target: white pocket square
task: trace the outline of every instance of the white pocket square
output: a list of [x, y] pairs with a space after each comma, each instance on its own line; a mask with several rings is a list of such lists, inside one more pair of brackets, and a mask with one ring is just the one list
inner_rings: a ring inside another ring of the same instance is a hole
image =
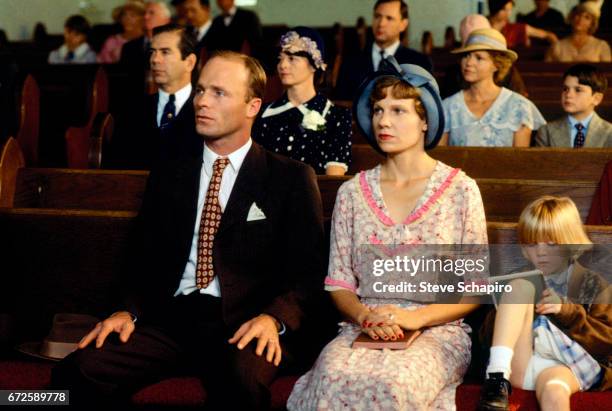
[[255, 204], [257, 203], [253, 203], [250, 208], [248, 214], [247, 218], [247, 222], [250, 221], [264, 220], [266, 217], [262, 210]]

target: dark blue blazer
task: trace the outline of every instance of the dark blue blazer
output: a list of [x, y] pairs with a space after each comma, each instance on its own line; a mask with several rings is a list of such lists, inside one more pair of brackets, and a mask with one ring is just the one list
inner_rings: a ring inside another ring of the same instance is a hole
[[[373, 44], [369, 44], [364, 51], [356, 55], [347, 57], [342, 64], [339, 74], [336, 87], [334, 91], [334, 98], [338, 100], [353, 100], [358, 89], [364, 78], [374, 70], [372, 58], [372, 50]], [[426, 56], [412, 49], [400, 45], [394, 56], [399, 64], [415, 64], [420, 66], [432, 73], [433, 67], [431, 60]]]

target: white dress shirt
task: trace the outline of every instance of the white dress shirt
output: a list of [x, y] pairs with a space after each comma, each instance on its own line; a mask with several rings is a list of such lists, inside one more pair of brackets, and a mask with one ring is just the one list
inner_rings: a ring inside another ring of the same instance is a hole
[[210, 18], [205, 24], [195, 29], [196, 36], [197, 40], [197, 42], [200, 42], [205, 35], [206, 35], [210, 28], [212, 24], [212, 20]]
[[229, 11], [226, 16], [224, 16], [223, 20], [226, 27], [230, 25], [236, 13], [237, 9], [236, 5], [235, 7], [234, 5]]
[[[175, 117], [177, 116], [191, 94], [192, 90], [192, 86], [190, 83], [173, 94], [175, 95]], [[156, 118], [158, 127], [160, 126], [161, 118], [163, 114], [164, 109], [169, 99], [170, 94], [165, 92], [161, 88], [158, 92], [158, 97], [157, 114]]]
[[[203, 163], [201, 171], [196, 223], [195, 225], [190, 253], [180, 284], [174, 295], [184, 294], [187, 295], [197, 290], [196, 283], [196, 274], [197, 256], [199, 232], [202, 211], [210, 180], [212, 176], [214, 162], [219, 156], [204, 144]], [[237, 150], [227, 156], [229, 163], [223, 172], [219, 194], [219, 203], [222, 211], [224, 211], [236, 180], [238, 173], [247, 154], [252, 145], [252, 141], [250, 138], [247, 143]], [[199, 293], [208, 294], [217, 297], [221, 296], [218, 278], [216, 275], [206, 288], [201, 289]]]
[[[381, 61], [381, 57], [380, 53], [383, 49], [373, 42], [372, 53], [372, 59], [375, 72], [378, 70], [379, 65]], [[384, 49], [384, 54], [385, 58], [389, 56], [393, 56], [396, 52], [400, 45], [400, 41], [398, 40], [390, 46]]]

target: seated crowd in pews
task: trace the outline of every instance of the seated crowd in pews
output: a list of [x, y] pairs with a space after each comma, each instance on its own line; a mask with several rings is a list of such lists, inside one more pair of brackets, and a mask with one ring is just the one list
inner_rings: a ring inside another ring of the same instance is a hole
[[[113, 301], [94, 313], [103, 316], [52, 371], [50, 387], [70, 390], [74, 405], [95, 401], [109, 405], [128, 400], [133, 393], [173, 375], [196, 375], [206, 385], [206, 404], [214, 409], [269, 409], [272, 383], [284, 370], [302, 374], [283, 402], [291, 411], [339, 406], [389, 409], [456, 408], [456, 394], [471, 361], [473, 339], [465, 318], [477, 313], [478, 303], [462, 295], [453, 305], [380, 295], [365, 286], [373, 275], [358, 268], [363, 243], [384, 248], [393, 244], [488, 244], [491, 221], [518, 221], [518, 239], [529, 263], [544, 274], [546, 289], [540, 296], [520, 279], [514, 286], [534, 295], [534, 301], [490, 312], [487, 324], [476, 323], [484, 342], [491, 339], [489, 363], [476, 372], [485, 378], [478, 409], [509, 409], [512, 387], [535, 392], [541, 408], [569, 409], [574, 392], [611, 389], [611, 298], [608, 280], [577, 261], [581, 254], [565, 254], [565, 244], [591, 245], [584, 222], [602, 211], [597, 198], [607, 194], [595, 182], [610, 159], [606, 148], [612, 147], [612, 126], [594, 112], [606, 95], [607, 79], [595, 66], [581, 64], [570, 67], [559, 80], [564, 118], [548, 124], [536, 106], [525, 97], [502, 86], [517, 56], [502, 33], [489, 26], [468, 31], [457, 49], [464, 89], [442, 100], [429, 58], [401, 45], [400, 36], [408, 27], [408, 6], [400, 0], [378, 0], [373, 7], [373, 43], [339, 68], [337, 89], [353, 100], [353, 114], [316, 90], [329, 68], [323, 38], [312, 28], [296, 27], [281, 35], [276, 68], [281, 93], [265, 104], [266, 76], [262, 63], [246, 54], [214, 48], [214, 38], [225, 48], [257, 55], [265, 50], [257, 17], [225, 0], [217, 1], [224, 13], [211, 21], [208, 0], [173, 1], [178, 12], [177, 23], [160, 24], [140, 32], [130, 27], [162, 3], [123, 6], [117, 13], [125, 31], [108, 44], [107, 51], [141, 41], [142, 83], [155, 87], [154, 94], [129, 96], [112, 135], [104, 104], [94, 104], [105, 91], [94, 88], [85, 127], [65, 133], [67, 148], [77, 146], [80, 167], [100, 163], [103, 149], [110, 168], [144, 168], [152, 172], [39, 170], [27, 167], [14, 139], [7, 140], [0, 162], [0, 207], [0, 225], [13, 230], [35, 214], [79, 220], [95, 209], [141, 211], [133, 226], [133, 246], [123, 251], [127, 277], [103, 285]], [[470, 154], [476, 169], [489, 160], [493, 169], [501, 166], [490, 153], [516, 166], [519, 155], [534, 170], [524, 179], [495, 178], [489, 170], [479, 176], [442, 159], [447, 156], [464, 163]], [[596, 174], [553, 182], [538, 162], [570, 158], [596, 164]], [[53, 55], [62, 62], [75, 62], [86, 43], [86, 22], [71, 17], [66, 21], [65, 44]], [[423, 333], [405, 350], [352, 349], [350, 344], [362, 332], [375, 341], [394, 342], [415, 329]], [[120, 206], [70, 195], [76, 180], [110, 193], [130, 187]], [[490, 2], [493, 28], [513, 2]], [[3, 308], [18, 317], [19, 298], [6, 296]], [[322, 333], [339, 314], [344, 319], [336, 336]], [[528, 150], [533, 131], [538, 145], [568, 149]], [[369, 146], [351, 144], [354, 125]], [[325, 253], [324, 218], [330, 223], [329, 256]], [[528, 25], [524, 35], [553, 38]], [[440, 147], [436, 145], [504, 147], [508, 149]], [[66, 191], [54, 207], [52, 191]], [[14, 246], [2, 239], [7, 259]], [[549, 345], [534, 344], [534, 338], [546, 338]], [[506, 326], [519, 314], [521, 325]], [[31, 211], [42, 204], [55, 210]], [[134, 214], [116, 214], [114, 218], [130, 219]], [[365, 162], [354, 155], [365, 148]]]

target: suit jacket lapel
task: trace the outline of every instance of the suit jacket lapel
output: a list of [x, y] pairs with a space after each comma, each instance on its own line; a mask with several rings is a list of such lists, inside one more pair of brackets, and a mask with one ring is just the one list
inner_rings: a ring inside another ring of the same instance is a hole
[[551, 147], [571, 147], [571, 135], [570, 131], [569, 124], [567, 117], [561, 119], [551, 123]]
[[236, 223], [242, 221], [246, 221], [251, 205], [259, 200], [264, 192], [264, 185], [263, 183], [266, 167], [265, 151], [254, 142], [240, 169], [223, 214], [218, 231], [217, 237], [221, 236], [223, 232]]
[[374, 65], [372, 57], [373, 47], [373, 43], [368, 47], [366, 47], [364, 54], [364, 61], [366, 65], [366, 69], [367, 69], [366, 73], [369, 73], [374, 72]]
[[585, 147], [603, 147], [605, 146], [604, 142], [606, 137], [603, 128], [604, 124], [602, 120], [597, 113], [594, 113], [588, 129], [585, 141]]
[[176, 225], [177, 235], [175, 238], [183, 240], [182, 249], [188, 254], [193, 236], [193, 231], [195, 227], [201, 174], [203, 149], [198, 153], [194, 152], [189, 155], [183, 156], [180, 163], [177, 167], [175, 173], [174, 190], [177, 194], [176, 208], [172, 209], [176, 216], [182, 216], [182, 218], [176, 218], [177, 223]]
[[155, 93], [150, 100], [151, 105], [149, 108], [149, 113], [153, 113], [153, 116], [151, 116], [152, 124], [151, 122], [150, 127], [152, 127], [155, 129], [159, 129], [159, 127], [157, 123], [158, 105], [159, 101], [159, 93]]

